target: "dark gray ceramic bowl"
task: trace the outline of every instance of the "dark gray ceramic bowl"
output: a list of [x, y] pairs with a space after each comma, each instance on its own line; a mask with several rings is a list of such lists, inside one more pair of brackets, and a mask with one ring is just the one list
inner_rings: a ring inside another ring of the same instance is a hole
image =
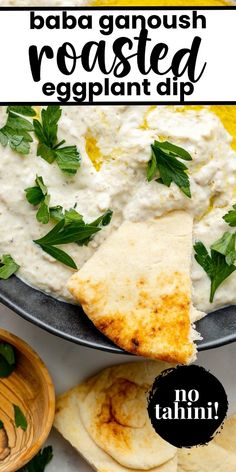
[[[86, 346], [117, 353], [124, 352], [99, 332], [88, 319], [80, 306], [67, 304], [56, 300], [47, 295], [28, 286], [16, 277], [14, 276], [6, 281], [0, 281], [0, 301], [27, 320], [52, 333], [68, 340]], [[197, 329], [203, 335], [203, 340], [198, 343], [198, 350], [204, 350], [213, 348], [236, 341], [236, 306], [230, 306], [217, 311], [209, 315], [197, 323]]]

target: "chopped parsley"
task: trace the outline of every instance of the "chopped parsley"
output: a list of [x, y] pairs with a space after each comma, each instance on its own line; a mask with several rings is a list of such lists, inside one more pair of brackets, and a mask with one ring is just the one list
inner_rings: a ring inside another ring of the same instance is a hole
[[[109, 225], [111, 221], [113, 213], [113, 211], [109, 209], [105, 212], [105, 213], [89, 224], [93, 227], [97, 227], [98, 229], [102, 229], [101, 228]], [[85, 239], [81, 240], [83, 241], [78, 241], [77, 244], [81, 246], [82, 245], [86, 245], [92, 240], [93, 236], [93, 235]]]
[[[65, 140], [59, 142], [57, 137], [58, 131], [58, 124], [62, 111], [59, 105], [54, 106], [49, 106], [45, 109], [41, 109], [41, 116], [39, 120], [35, 111], [31, 106], [8, 106], [7, 111], [8, 117], [5, 125], [0, 130], [0, 143], [5, 147], [8, 145], [15, 151], [22, 154], [29, 154], [30, 148], [30, 144], [33, 140], [31, 134], [33, 131], [38, 141], [37, 154], [50, 163], [56, 161], [60, 169], [65, 173], [69, 175], [75, 175], [80, 165], [81, 159], [79, 151], [75, 145], [69, 146], [64, 146]], [[40, 218], [44, 219], [44, 213], [46, 209], [40, 210], [43, 214]], [[24, 117], [34, 118], [33, 123]]]
[[5, 280], [7, 279], [16, 272], [17, 272], [20, 266], [19, 266], [9, 254], [5, 254], [0, 257], [0, 279], [4, 279]]
[[7, 362], [10, 366], [15, 366], [16, 361], [14, 348], [9, 344], [7, 343], [0, 343], [0, 355], [4, 357]]
[[26, 465], [17, 472], [44, 472], [46, 467], [51, 461], [53, 457], [53, 451], [51, 446], [47, 446], [42, 450]]
[[235, 253], [232, 242], [233, 241], [235, 246], [235, 238], [230, 239], [227, 235], [231, 233], [225, 233], [221, 239], [216, 241], [211, 247], [210, 255], [202, 242], [198, 242], [194, 245], [195, 253], [195, 259], [202, 267], [207, 274], [211, 281], [210, 298], [210, 302], [213, 302], [215, 293], [218, 288], [236, 269], [236, 267], [233, 263], [235, 259]]
[[0, 419], [0, 430], [3, 429], [4, 429], [4, 424]]
[[232, 208], [227, 214], [223, 216], [223, 219], [230, 225], [228, 226], [235, 227], [236, 225], [236, 204], [234, 204]]
[[64, 211], [62, 206], [58, 205], [59, 206], [51, 207], [50, 210], [51, 217], [54, 221], [58, 222], [64, 219], [65, 219], [65, 225], [67, 225], [71, 223], [81, 223], [84, 225], [85, 223], [81, 214], [77, 212], [75, 208], [73, 208]]
[[28, 424], [26, 418], [24, 414], [20, 408], [19, 406], [13, 404], [14, 412], [14, 414], [15, 424], [17, 428], [19, 427], [24, 431], [26, 431], [28, 426]]
[[33, 241], [37, 244], [46, 252], [57, 260], [74, 269], [78, 269], [74, 261], [66, 252], [56, 246], [72, 243], [76, 243], [81, 246], [88, 244], [96, 233], [100, 231], [103, 226], [107, 226], [110, 222], [112, 217], [112, 211], [109, 209], [100, 217], [91, 223], [85, 223], [82, 216], [74, 209], [67, 210], [63, 211], [62, 207], [58, 206], [51, 210], [51, 215], [57, 222], [56, 226], [43, 237]]
[[222, 237], [213, 244], [212, 243], [211, 249], [225, 256], [225, 260], [228, 265], [234, 264], [236, 257], [235, 242], [236, 244], [236, 233], [225, 232]]
[[9, 377], [12, 372], [15, 369], [10, 365], [9, 365], [5, 358], [1, 355], [0, 356], [0, 378], [5, 378]]
[[193, 160], [191, 156], [186, 150], [167, 141], [163, 142], [155, 141], [151, 146], [152, 152], [151, 158], [148, 163], [147, 172], [147, 179], [150, 183], [154, 178], [158, 182], [170, 187], [171, 183], [174, 182], [187, 197], [191, 198], [191, 194], [189, 178], [186, 172], [189, 169], [178, 159], [189, 161]]
[[27, 119], [23, 116], [34, 117], [36, 114], [35, 110], [29, 106], [9, 106], [7, 109], [7, 113], [8, 115], [6, 123], [0, 130], [0, 142], [5, 148], [8, 144], [14, 151], [25, 155], [29, 154], [30, 148], [30, 144], [33, 140], [30, 133], [34, 130], [32, 123]]
[[16, 362], [14, 349], [10, 344], [6, 343], [0, 343], [0, 378], [6, 378], [10, 376], [10, 375], [13, 371], [15, 367]]
[[[50, 212], [51, 218], [58, 222], [62, 220], [63, 219], [65, 219], [65, 225], [67, 225], [71, 223], [81, 223], [82, 225], [86, 225], [84, 221], [83, 216], [74, 209], [76, 208], [70, 208], [72, 209], [63, 211], [63, 208], [60, 206], [50, 207]], [[105, 226], [109, 225], [112, 218], [113, 213], [112, 210], [108, 209], [105, 213], [95, 220], [89, 224], [91, 226], [101, 228]], [[83, 245], [88, 244], [88, 242], [93, 238], [89, 238], [89, 240], [82, 240], [82, 244], [78, 242], [79, 245]]]
[[46, 224], [49, 222], [50, 216], [49, 206], [50, 196], [48, 193], [48, 190], [41, 176], [36, 176], [35, 183], [36, 184], [34, 187], [30, 187], [26, 189], [25, 190], [26, 194], [26, 198], [29, 203], [35, 206], [39, 206], [38, 210], [36, 214], [36, 217], [38, 221], [44, 224]]
[[62, 220], [64, 218], [63, 207], [59, 205], [52, 207], [50, 207], [50, 218], [53, 220], [57, 222]]
[[41, 114], [41, 121], [34, 119], [33, 124], [35, 134], [38, 140], [37, 155], [40, 156], [49, 163], [57, 162], [60, 169], [64, 172], [70, 175], [74, 175], [80, 166], [81, 156], [75, 145], [69, 146], [62, 146], [65, 142], [64, 140], [59, 142], [57, 137], [58, 131], [58, 123], [62, 112], [60, 106], [48, 106], [46, 109], [42, 109]]

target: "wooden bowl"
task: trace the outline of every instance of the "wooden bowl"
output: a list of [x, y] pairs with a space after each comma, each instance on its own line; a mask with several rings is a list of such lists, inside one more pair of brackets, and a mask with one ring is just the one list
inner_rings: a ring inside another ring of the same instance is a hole
[[[39, 450], [47, 439], [53, 423], [55, 410], [55, 395], [53, 383], [47, 369], [42, 361], [34, 351], [23, 341], [14, 335], [6, 331], [0, 329], [0, 342], [6, 342], [10, 344], [14, 347], [16, 355], [16, 367], [12, 373], [8, 378], [0, 378], [0, 420], [4, 423], [4, 428], [0, 429], [0, 472], [14, 472], [29, 462], [32, 458]], [[26, 431], [19, 427], [15, 427], [14, 413], [14, 409], [13, 405], [18, 405], [26, 417], [28, 425]]]

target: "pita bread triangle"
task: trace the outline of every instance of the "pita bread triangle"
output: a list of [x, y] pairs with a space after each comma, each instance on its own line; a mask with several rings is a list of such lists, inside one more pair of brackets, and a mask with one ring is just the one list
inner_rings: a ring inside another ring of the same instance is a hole
[[195, 359], [196, 349], [193, 342], [194, 332], [191, 327], [191, 314], [192, 310], [191, 295], [191, 279], [190, 275], [192, 248], [192, 217], [185, 211], [174, 211], [160, 218], [149, 220], [139, 223], [126, 221], [101, 245], [95, 253], [69, 281], [68, 288], [97, 328], [119, 346], [129, 352], [146, 357], [170, 362], [187, 364]]

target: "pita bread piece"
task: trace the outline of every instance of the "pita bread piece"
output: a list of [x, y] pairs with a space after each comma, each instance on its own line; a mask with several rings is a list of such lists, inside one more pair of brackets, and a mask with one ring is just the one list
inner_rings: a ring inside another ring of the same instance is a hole
[[193, 336], [190, 319], [191, 313], [191, 282], [190, 273], [192, 246], [192, 218], [187, 212], [177, 211], [155, 220], [151, 220], [141, 223], [125, 222], [99, 247], [97, 251], [85, 264], [80, 271], [72, 276], [68, 284], [68, 288], [97, 328], [119, 346], [127, 351], [146, 357], [185, 364], [195, 359], [196, 350], [192, 340]]
[[236, 472], [236, 415], [235, 415], [227, 420], [226, 420], [222, 431], [214, 437], [214, 438], [208, 445], [196, 447], [189, 449], [182, 449], [178, 451], [178, 472]]
[[100, 373], [90, 391], [80, 406], [80, 416], [87, 431], [97, 445], [124, 467], [135, 469], [148, 470], [159, 466], [173, 458], [177, 450], [157, 435], [150, 422], [147, 411], [147, 398], [148, 392], [156, 376], [160, 374], [169, 365], [155, 362], [149, 363], [136, 363], [126, 364], [109, 368]]
[[[143, 386], [147, 381], [150, 386], [154, 379], [167, 365], [151, 362], [143, 362], [139, 363], [127, 364], [106, 369], [101, 373], [59, 397], [57, 404], [55, 420], [55, 426], [58, 430], [79, 452], [97, 472], [134, 472], [140, 472], [141, 468], [127, 468], [121, 464], [126, 451], [127, 456], [132, 464], [132, 454], [136, 454], [135, 439], [133, 433], [134, 427], [128, 426], [129, 432], [126, 431], [126, 426], [117, 424], [115, 418], [109, 424], [107, 430], [101, 419], [96, 416], [99, 409], [105, 411], [110, 398], [108, 392], [112, 393], [116, 382], [123, 380], [134, 384], [139, 391], [141, 384], [141, 380], [143, 376]], [[150, 439], [155, 450], [155, 460], [152, 452], [152, 463], [161, 464], [151, 469], [144, 469], [153, 472], [177, 472], [177, 458], [175, 448], [162, 440], [153, 430], [150, 438], [150, 431], [141, 424], [142, 416], [147, 411], [142, 401], [142, 412], [138, 414], [137, 423], [143, 434], [144, 443], [139, 457], [142, 466], [147, 463], [150, 447], [148, 443]], [[134, 393], [130, 396], [130, 386], [126, 387], [124, 382], [122, 398], [115, 397], [111, 406], [115, 411], [115, 415], [120, 415], [125, 421], [132, 416], [135, 399]], [[101, 427], [101, 439], [97, 443], [90, 434], [91, 427], [86, 428], [82, 419], [85, 408], [89, 408], [89, 414], [86, 422], [90, 422], [94, 413], [93, 421], [96, 426], [93, 435], [97, 436]], [[112, 447], [112, 454], [117, 457], [118, 461], [103, 448], [109, 449], [109, 436]], [[125, 405], [121, 405], [121, 401], [125, 400]], [[133, 451], [128, 447], [132, 443]], [[94, 398], [98, 392], [98, 399]], [[137, 463], [135, 456], [133, 463]], [[102, 448], [97, 444], [101, 442]], [[106, 441], [102, 445], [102, 439]], [[146, 399], [146, 394], [142, 394]], [[86, 400], [89, 395], [88, 403]], [[170, 459], [163, 463], [167, 458]], [[123, 448], [120, 447], [123, 442]]]

